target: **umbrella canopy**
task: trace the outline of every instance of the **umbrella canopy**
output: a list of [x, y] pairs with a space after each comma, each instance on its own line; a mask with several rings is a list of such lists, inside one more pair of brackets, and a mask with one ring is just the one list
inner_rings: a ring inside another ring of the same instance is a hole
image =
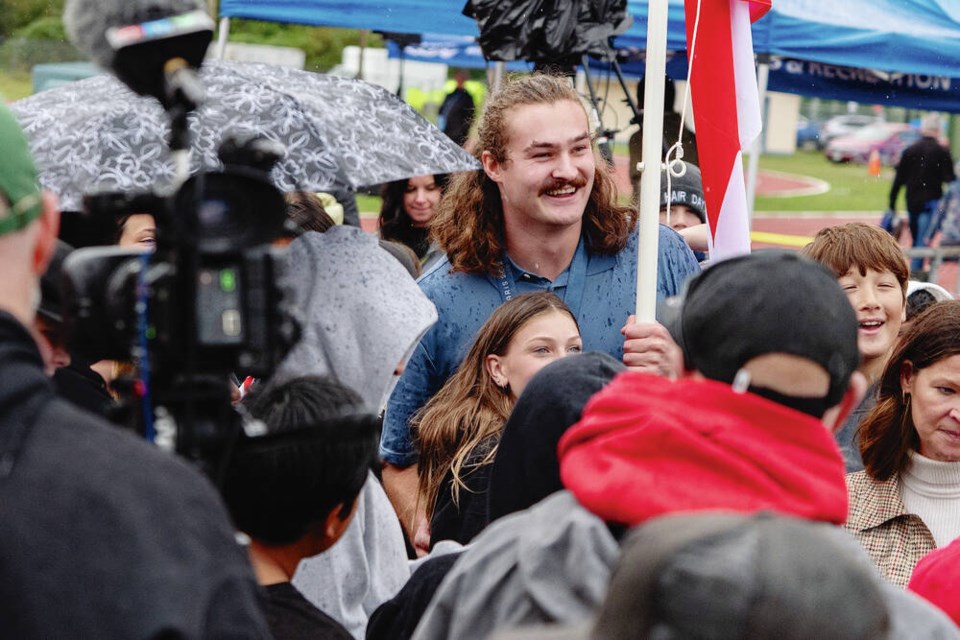
[[[401, 100], [383, 88], [363, 81], [267, 65], [211, 60], [201, 68], [201, 79], [207, 90], [207, 101], [189, 117], [191, 140], [191, 172], [220, 168], [217, 151], [224, 137], [261, 135], [284, 145], [286, 154], [272, 173], [275, 184], [282, 190], [326, 191], [345, 184], [356, 188], [414, 176], [479, 169], [475, 159]], [[80, 210], [83, 193], [112, 190], [123, 191], [168, 187], [174, 179], [174, 167], [167, 148], [169, 122], [157, 100], [136, 95], [113, 76], [103, 75], [53, 88], [11, 104], [11, 108], [26, 132], [44, 186], [58, 194], [65, 210]]]

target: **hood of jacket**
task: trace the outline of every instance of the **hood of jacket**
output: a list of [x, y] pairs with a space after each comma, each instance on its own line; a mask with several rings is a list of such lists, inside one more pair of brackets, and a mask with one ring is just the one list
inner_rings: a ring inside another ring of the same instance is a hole
[[579, 423], [568, 430], [560, 442], [561, 479], [585, 507], [608, 522], [635, 525], [659, 515], [684, 511], [721, 510], [748, 512], [770, 510], [807, 519], [842, 524], [848, 512], [843, 460], [835, 441], [821, 421], [750, 393], [735, 393], [729, 385], [709, 380], [673, 380], [636, 372], [622, 374], [589, 402]]
[[584, 406], [592, 395], [604, 387], [617, 374], [626, 369], [621, 362], [604, 353], [594, 352], [560, 359], [546, 366], [530, 380], [513, 409], [502, 433], [491, 471], [488, 499], [488, 516], [490, 521], [530, 507], [562, 488], [556, 445], [563, 433], [580, 419]]
[[369, 410], [378, 413], [397, 378], [395, 371], [408, 360], [423, 334], [438, 319], [436, 309], [401, 264], [379, 246], [376, 237], [357, 228], [337, 226], [324, 233], [306, 232], [289, 245], [285, 271], [286, 283], [302, 316], [302, 336], [277, 369], [270, 382], [274, 384], [305, 375], [331, 375], [360, 394]]
[[417, 627], [412, 640], [481, 640], [493, 637], [496, 632], [524, 624], [555, 622], [571, 623], [586, 619], [603, 600], [610, 578], [610, 573], [620, 552], [619, 544], [603, 522], [580, 505], [571, 493], [560, 491], [539, 502], [531, 508], [502, 518], [485, 529], [466, 547], [441, 584]]

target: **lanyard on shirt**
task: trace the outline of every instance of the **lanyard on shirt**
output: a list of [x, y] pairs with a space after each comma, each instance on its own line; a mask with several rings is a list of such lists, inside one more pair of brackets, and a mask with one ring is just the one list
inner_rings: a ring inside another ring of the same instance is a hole
[[[579, 313], [586, 284], [586, 275], [588, 259], [585, 243], [582, 239], [578, 245], [568, 271], [568, 279], [562, 296], [556, 291], [552, 291], [561, 298], [571, 311], [575, 318], [579, 318]], [[510, 300], [518, 293], [517, 285], [514, 278], [512, 269], [504, 255], [502, 262], [503, 275], [496, 278], [503, 303]]]

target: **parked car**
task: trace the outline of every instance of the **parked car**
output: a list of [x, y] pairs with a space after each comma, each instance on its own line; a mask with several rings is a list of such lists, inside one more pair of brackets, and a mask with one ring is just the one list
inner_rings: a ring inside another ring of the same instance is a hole
[[843, 162], [866, 163], [874, 149], [878, 152], [882, 165], [896, 165], [904, 149], [922, 137], [918, 129], [907, 124], [891, 123], [880, 123], [867, 126], [849, 135], [836, 138], [829, 143], [825, 150], [826, 157], [833, 162]]
[[909, 125], [886, 122], [882, 122], [865, 127], [847, 135], [835, 138], [828, 143], [824, 152], [830, 162], [847, 162], [866, 163], [870, 158], [870, 153], [875, 149], [888, 148], [896, 143], [892, 141], [898, 136], [903, 135], [912, 141], [918, 139], [921, 133]]
[[881, 119], [875, 116], [855, 114], [847, 114], [832, 117], [823, 124], [820, 134], [820, 143], [822, 149], [827, 146], [834, 138], [849, 135], [866, 126], [882, 122]]
[[797, 119], [796, 146], [799, 149], [811, 150], [821, 148], [820, 139], [821, 129], [822, 123], [818, 121], [809, 119], [801, 115]]

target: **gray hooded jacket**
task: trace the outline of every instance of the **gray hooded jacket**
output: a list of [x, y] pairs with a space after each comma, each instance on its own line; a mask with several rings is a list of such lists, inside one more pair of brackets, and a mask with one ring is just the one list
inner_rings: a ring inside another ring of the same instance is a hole
[[[335, 227], [324, 233], [308, 232], [296, 239], [289, 248], [286, 276], [304, 320], [301, 340], [283, 361], [270, 381], [271, 385], [305, 375], [332, 375], [361, 395], [369, 411], [379, 412], [392, 387], [398, 366], [405, 362], [425, 331], [438, 319], [435, 309], [400, 263], [378, 245], [377, 238], [353, 227]], [[302, 561], [293, 579], [294, 586], [317, 607], [343, 624], [355, 638], [364, 638], [368, 617], [379, 605], [396, 594], [410, 576], [405, 548], [398, 519], [379, 482], [371, 474], [360, 496], [356, 516], [339, 542], [323, 554]]]
[[[607, 595], [610, 578], [620, 555], [620, 547], [602, 520], [583, 508], [569, 491], [560, 491], [528, 509], [495, 521], [473, 541], [447, 575], [413, 635], [413, 640], [479, 640], [488, 638], [577, 640], [590, 638], [591, 621]], [[960, 632], [943, 612], [919, 597], [884, 581], [876, 575], [890, 618], [889, 640], [960, 640]], [[858, 558], [875, 573], [871, 561], [853, 537], [837, 527], [825, 523], [821, 526], [849, 548], [850, 558]], [[564, 625], [550, 628], [539, 626], [524, 630], [517, 627], [546, 623]]]

